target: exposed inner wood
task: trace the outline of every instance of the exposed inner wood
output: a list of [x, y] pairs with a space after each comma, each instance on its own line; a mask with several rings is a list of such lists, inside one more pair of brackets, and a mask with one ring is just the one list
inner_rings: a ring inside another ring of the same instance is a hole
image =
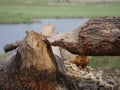
[[[54, 55], [50, 43], [53, 45], [62, 47], [71, 52], [75, 54], [84, 55], [120, 55], [120, 25], [120, 17], [113, 17], [111, 18], [104, 18], [92, 19], [87, 22], [83, 27], [79, 28], [75, 31], [70, 33], [58, 34], [53, 34], [52, 36], [46, 37], [37, 33], [33, 32], [28, 32], [26, 37], [21, 41], [17, 43], [13, 44], [9, 44], [9, 45], [5, 47], [5, 51], [7, 52], [17, 48], [17, 52], [10, 58], [8, 63], [7, 63], [1, 68], [0, 69], [0, 90], [79, 90], [83, 87], [78, 84], [78, 79], [79, 78], [70, 77], [65, 69], [63, 62], [61, 59], [63, 56], [60, 57], [58, 54]], [[81, 78], [80, 76], [79, 80], [81, 80], [81, 82], [89, 83], [90, 85], [91, 81], [97, 86], [95, 90], [99, 90], [100, 86], [98, 82], [91, 80], [93, 79], [89, 79]], [[77, 63], [82, 63], [83, 67], [86, 66], [89, 61], [89, 58], [85, 56], [86, 59], [85, 63], [79, 61], [84, 57], [80, 58], [78, 57], [73, 63], [80, 65]], [[96, 74], [96, 80], [99, 75], [97, 76]], [[88, 87], [91, 88], [92, 86]]]

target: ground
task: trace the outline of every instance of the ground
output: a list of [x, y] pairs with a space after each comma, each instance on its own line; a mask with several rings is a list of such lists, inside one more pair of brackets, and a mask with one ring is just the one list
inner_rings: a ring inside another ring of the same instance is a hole
[[[25, 0], [27, 1], [21, 0], [0, 0], [0, 23], [30, 23], [37, 19], [44, 18], [79, 18], [83, 17], [86, 18], [95, 17], [112, 16], [120, 16], [120, 1], [118, 0], [108, 0], [105, 2], [103, 2], [103, 0], [100, 2], [94, 2], [97, 0], [74, 0], [75, 1], [68, 4], [69, 3], [58, 3], [57, 0], [52, 0], [54, 1], [48, 0]], [[109, 1], [111, 2], [106, 2]]]

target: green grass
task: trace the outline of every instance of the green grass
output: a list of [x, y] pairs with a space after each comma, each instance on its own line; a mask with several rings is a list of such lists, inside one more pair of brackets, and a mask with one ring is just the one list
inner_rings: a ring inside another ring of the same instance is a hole
[[111, 68], [116, 69], [114, 68], [119, 69], [120, 69], [120, 56], [95, 56], [97, 57], [92, 57], [92, 59], [89, 65], [93, 67], [98, 67], [107, 68]]
[[6, 58], [7, 56], [7, 54], [0, 54], [0, 61]]
[[68, 18], [85, 17], [95, 17], [112, 16], [120, 16], [120, 2], [116, 3], [108, 4], [87, 4], [83, 3], [69, 4], [62, 4], [56, 3], [56, 0], [53, 0], [51, 3], [51, 0], [18, 0], [0, 0], [0, 23], [28, 23], [33, 22], [34, 19], [47, 18]]

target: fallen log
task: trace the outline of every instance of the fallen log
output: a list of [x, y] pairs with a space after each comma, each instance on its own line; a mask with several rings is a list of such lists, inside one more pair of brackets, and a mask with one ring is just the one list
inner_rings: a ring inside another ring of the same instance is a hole
[[74, 54], [84, 55], [89, 56], [105, 56], [103, 55], [115, 56], [120, 55], [120, 17], [106, 17], [102, 18], [95, 18], [91, 19], [86, 23], [85, 23], [83, 27], [81, 27], [77, 28], [74, 32], [68, 33], [62, 33], [54, 35], [50, 38], [49, 37], [49, 41], [51, 42], [51, 45], [58, 46], [59, 46], [69, 51]]
[[[29, 32], [25, 38], [17, 45], [13, 45], [13, 47], [16, 46], [13, 49], [11, 43], [10, 46], [7, 51], [17, 48], [17, 52], [11, 59], [11, 60], [2, 67], [0, 67], [0, 90], [81, 90], [85, 89], [100, 90], [119, 90], [119, 78], [117, 82], [116, 79], [116, 75], [114, 79], [110, 75], [111, 80], [109, 82], [109, 76], [102, 75], [100, 72], [101, 76], [98, 73], [99, 71], [94, 72], [94, 70], [88, 71], [78, 71], [78, 67], [73, 67], [76, 65], [70, 63], [70, 64], [66, 66], [69, 68], [66, 75], [66, 72], [63, 63], [62, 64], [58, 57], [58, 60], [53, 54], [49, 41], [48, 41], [42, 36], [38, 34], [33, 32]], [[79, 45], [78, 40], [80, 43], [79, 38], [78, 39], [79, 34], [82, 38], [82, 35], [78, 32], [84, 33], [84, 30], [83, 28], [83, 32], [78, 29], [77, 31], [67, 34], [69, 35], [63, 34], [59, 34], [55, 39], [64, 42], [68, 42], [63, 44], [62, 48], [63, 46], [64, 48], [64, 44], [66, 49], [70, 50], [71, 45], [71, 43], [69, 48], [67, 47], [69, 43], [73, 42], [78, 45], [75, 49], [76, 46], [73, 45], [71, 52], [80, 54], [84, 51], [77, 50], [78, 48], [82, 48], [82, 46], [84, 50], [85, 46], [88, 49], [85, 45], [84, 41], [83, 42], [81, 47]], [[118, 27], [115, 31], [113, 29], [112, 33], [108, 33], [108, 39], [105, 33], [105, 35], [103, 39], [100, 32], [100, 37], [98, 32], [98, 35], [101, 40], [102, 37], [102, 40], [107, 38], [107, 43], [113, 39], [114, 42], [114, 36], [111, 35], [118, 35], [119, 33], [119, 29]], [[93, 54], [87, 53], [89, 52], [85, 49], [84, 53], [82, 53], [82, 55], [99, 55], [97, 54], [106, 55], [110, 55], [111, 53], [106, 52], [103, 54], [100, 53], [100, 51], [96, 52], [90, 52]], [[95, 34], [93, 34], [93, 39], [92, 37], [91, 28], [89, 33], [86, 29], [86, 34], [90, 35], [89, 38], [94, 41]], [[50, 42], [54, 45], [55, 43], [54, 39], [52, 39], [55, 37], [49, 38]], [[64, 40], [60, 39], [59, 39], [59, 35], [63, 35]], [[118, 51], [119, 49], [119, 45], [113, 45], [113, 42], [110, 43], [115, 47], [118, 46]], [[71, 77], [68, 76], [68, 71], [70, 71], [69, 74], [71, 74]], [[86, 37], [85, 41], [89, 40], [90, 39]], [[111, 38], [110, 38], [109, 34], [113, 37]], [[119, 53], [118, 53], [114, 55], [119, 55]], [[83, 33], [83, 37], [85, 37], [85, 36]], [[72, 36], [75, 38], [70, 38]], [[56, 45], [61, 43], [56, 43]], [[75, 79], [75, 82], [72, 80]], [[103, 49], [103, 51], [105, 50], [107, 49]], [[112, 49], [108, 49], [106, 50], [110, 50]], [[93, 42], [88, 41], [91, 43]], [[97, 43], [98, 44], [93, 44], [95, 45], [99, 44]], [[107, 46], [103, 45], [104, 46], [106, 47]], [[99, 49], [98, 49], [96, 50], [101, 50]], [[98, 41], [99, 43], [99, 38]], [[93, 73], [90, 72], [92, 71]], [[118, 26], [119, 27], [119, 23]]]
[[[53, 46], [59, 46], [69, 51], [74, 54], [90, 56], [106, 56], [104, 55], [112, 56], [116, 56], [120, 55], [120, 23], [120, 17], [107, 17], [103, 18], [95, 18], [91, 19], [82, 27], [77, 28], [74, 32], [68, 33], [64, 33], [54, 34], [51, 38], [50, 36], [49, 40]], [[14, 48], [14, 45], [10, 45], [10, 50], [9, 47], [6, 47], [6, 52], [11, 50], [15, 48], [17, 44], [16, 43]], [[49, 34], [48, 32], [47, 34]]]
[[[54, 52], [55, 57], [61, 59], [63, 61], [69, 60], [70, 61], [73, 63], [74, 63], [78, 66], [82, 68], [84, 68], [88, 65], [91, 58], [88, 56], [81, 55], [77, 55], [73, 54], [66, 50], [57, 46], [52, 46], [53, 54]], [[44, 26], [43, 27], [39, 32], [39, 33], [43, 35], [47, 38], [49, 38], [53, 36], [53, 35], [57, 33], [55, 33], [55, 29], [54, 25], [53, 25], [50, 23]], [[62, 61], [61, 63], [63, 63]]]
[[[48, 41], [42, 36], [38, 34], [33, 32], [29, 32], [25, 38], [19, 44], [17, 48], [18, 48], [16, 54], [14, 54], [8, 61], [10, 62], [6, 63], [3, 67], [0, 67], [0, 90], [91, 90], [89, 89], [96, 90], [119, 90], [119, 71], [113, 72], [112, 72], [112, 74], [106, 75], [105, 76], [103, 70], [95, 70], [91, 68], [80, 69], [74, 64], [68, 61], [65, 61], [65, 66], [67, 69], [67, 71], [64, 70], [64, 65], [59, 58], [57, 60], [53, 54], [49, 41]], [[113, 76], [113, 73], [116, 74]], [[116, 79], [117, 77], [117, 81]]]
[[15, 55], [11, 58], [10, 62], [5, 65], [1, 68], [0, 69], [0, 90], [77, 90], [77, 88], [75, 87], [73, 82], [69, 78], [66, 74], [63, 68], [64, 66], [65, 65], [61, 64], [60, 60], [56, 60], [54, 55], [53, 54], [51, 47], [49, 43], [43, 36], [38, 34], [34, 32], [29, 32], [25, 38], [19, 43], [16, 55]]

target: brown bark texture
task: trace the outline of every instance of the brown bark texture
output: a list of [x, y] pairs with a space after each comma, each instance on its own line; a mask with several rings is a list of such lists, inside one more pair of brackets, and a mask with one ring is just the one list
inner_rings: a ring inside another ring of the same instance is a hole
[[[54, 56], [50, 45], [48, 40], [47, 40], [41, 35], [34, 32], [29, 32], [25, 38], [21, 41], [18, 46], [17, 53], [10, 58], [9, 62], [4, 65], [0, 69], [0, 90], [69, 90], [67, 89], [71, 90], [75, 89], [71, 81], [70, 81], [68, 76], [63, 73], [65, 73], [63, 69], [62, 71], [63, 66], [64, 65], [59, 63], [62, 63], [58, 61], [57, 62]], [[58, 64], [60, 64], [60, 65], [58, 67]], [[66, 85], [70, 85], [69, 87]], [[12, 47], [12, 45], [9, 46]]]
[[[116, 56], [120, 55], [120, 17], [106, 17], [102, 18], [95, 18], [91, 19], [81, 27], [77, 28], [77, 29], [70, 33], [63, 33], [57, 34], [50, 38], [49, 39], [52, 45], [57, 46], [59, 46], [66, 49], [72, 53], [75, 54], [90, 56], [102, 56], [107, 55], [112, 56]], [[54, 40], [52, 39], [55, 38]]]
[[[21, 41], [11, 44], [8, 45], [4, 48], [6, 52], [16, 49], [18, 51], [8, 60], [5, 61], [9, 61], [2, 66], [0, 66], [0, 90], [118, 90], [120, 89], [119, 80], [120, 80], [119, 75], [120, 74], [117, 70], [117, 75], [112, 76], [106, 75], [104, 75], [103, 71], [94, 70], [90, 68], [90, 71], [86, 68], [82, 70], [78, 69], [79, 64], [78, 63], [82, 61], [80, 56], [73, 62], [64, 62], [67, 66], [64, 66], [63, 61], [60, 57], [54, 55], [50, 44], [64, 48], [75, 54], [84, 55], [120, 55], [119, 49], [120, 49], [119, 41], [120, 39], [119, 37], [120, 33], [120, 17], [114, 17], [110, 18], [106, 17], [106, 18], [91, 19], [82, 27], [77, 29], [73, 32], [69, 33], [64, 33], [52, 35], [52, 37], [46, 37], [40, 34], [36, 33], [32, 31], [27, 33], [27, 36]], [[86, 59], [86, 64], [90, 61]], [[110, 81], [109, 79], [108, 77], [110, 77]]]

